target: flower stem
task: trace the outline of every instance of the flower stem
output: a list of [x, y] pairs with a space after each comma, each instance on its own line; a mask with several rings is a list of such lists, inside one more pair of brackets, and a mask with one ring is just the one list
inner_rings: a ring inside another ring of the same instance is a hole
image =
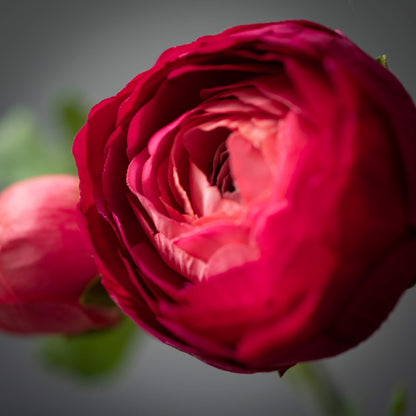
[[297, 389], [305, 391], [321, 410], [323, 416], [353, 416], [357, 414], [346, 400], [339, 390], [328, 372], [322, 364], [314, 363], [299, 363], [287, 373], [289, 377]]
[[389, 407], [389, 411], [388, 415], [391, 416], [401, 416], [405, 415], [407, 406], [407, 398], [406, 389], [402, 386], [398, 386], [393, 392], [390, 401]]

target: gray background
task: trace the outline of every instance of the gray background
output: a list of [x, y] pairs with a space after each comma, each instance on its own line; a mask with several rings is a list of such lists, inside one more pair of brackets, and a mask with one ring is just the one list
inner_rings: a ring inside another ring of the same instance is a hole
[[[135, 75], [151, 66], [160, 53], [168, 47], [189, 42], [198, 36], [215, 33], [237, 24], [298, 18], [313, 20], [341, 30], [373, 57], [387, 52], [390, 70], [400, 79], [412, 96], [416, 98], [416, 59], [414, 55], [416, 35], [416, 7], [411, 0], [310, 0], [170, 1], [54, 1], [0, 1], [0, 118], [10, 107], [23, 104], [33, 108], [46, 127], [52, 98], [65, 90], [80, 90], [90, 104], [114, 94]], [[46, 370], [35, 360], [33, 340], [0, 335], [0, 415], [87, 415], [92, 413], [103, 415], [199, 415], [315, 415], [315, 410], [304, 405], [292, 388], [288, 376], [281, 380], [274, 374], [237, 375], [217, 370], [145, 336], [140, 346], [134, 345], [130, 360], [116, 379], [96, 384], [85, 384]], [[416, 378], [415, 363], [416, 339], [414, 324], [416, 293], [414, 289], [405, 294], [397, 308], [373, 337], [353, 350], [335, 358], [324, 361], [347, 396], [360, 407], [365, 415], [384, 415], [388, 393], [399, 382], [407, 387], [410, 398], [410, 415], [416, 414]]]

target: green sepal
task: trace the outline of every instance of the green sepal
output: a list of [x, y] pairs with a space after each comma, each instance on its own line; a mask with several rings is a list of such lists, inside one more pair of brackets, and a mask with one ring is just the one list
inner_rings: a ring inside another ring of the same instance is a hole
[[387, 56], [388, 55], [384, 54], [376, 58], [376, 61], [380, 63], [381, 65], [387, 69], [388, 68], [387, 63]]
[[110, 297], [108, 293], [104, 287], [101, 283], [101, 277], [98, 275], [97, 277], [91, 280], [87, 286], [79, 299], [80, 303], [84, 306], [107, 307], [114, 307], [116, 306]]

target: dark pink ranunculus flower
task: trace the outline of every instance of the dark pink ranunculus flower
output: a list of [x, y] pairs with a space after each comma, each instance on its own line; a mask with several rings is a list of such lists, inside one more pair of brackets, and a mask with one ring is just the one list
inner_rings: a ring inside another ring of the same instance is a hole
[[81, 195], [80, 206], [106, 288], [125, 313], [160, 340], [220, 368], [238, 372], [282, 370], [298, 362], [332, 356], [353, 347], [374, 332], [385, 319], [416, 274], [416, 109], [406, 91], [391, 73], [339, 33], [305, 20], [234, 27], [218, 35], [203, 37], [190, 44], [166, 50], [151, 69], [137, 76], [118, 94], [99, 103], [91, 111], [86, 124], [77, 135], [73, 149], [79, 172]]
[[88, 286], [97, 277], [98, 271], [93, 260], [91, 247], [82, 235], [77, 223], [77, 212], [76, 207], [79, 200], [78, 178], [68, 175], [47, 175], [18, 182], [5, 189], [0, 195], [0, 330], [16, 333], [61, 333], [72, 334], [115, 324], [119, 318], [118, 308], [113, 308], [82, 305], [79, 300]]

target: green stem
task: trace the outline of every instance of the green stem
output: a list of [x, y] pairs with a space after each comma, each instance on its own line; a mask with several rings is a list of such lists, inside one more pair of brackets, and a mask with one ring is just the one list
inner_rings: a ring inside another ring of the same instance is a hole
[[328, 372], [322, 364], [314, 363], [302, 363], [297, 365], [287, 373], [289, 377], [295, 386], [305, 391], [313, 400], [321, 410], [323, 416], [351, 416], [355, 415], [350, 405], [343, 396]]
[[390, 401], [388, 415], [391, 416], [403, 416], [406, 414], [407, 402], [407, 396], [406, 389], [402, 386], [396, 387], [391, 396]]

